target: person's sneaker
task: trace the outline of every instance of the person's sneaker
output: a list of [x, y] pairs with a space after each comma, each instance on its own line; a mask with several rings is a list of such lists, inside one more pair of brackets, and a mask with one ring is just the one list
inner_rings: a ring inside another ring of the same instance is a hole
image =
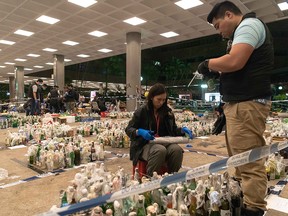
[[242, 209], [241, 207], [241, 216], [262, 216], [264, 215], [264, 211], [260, 209], [255, 210], [251, 210], [243, 207]]

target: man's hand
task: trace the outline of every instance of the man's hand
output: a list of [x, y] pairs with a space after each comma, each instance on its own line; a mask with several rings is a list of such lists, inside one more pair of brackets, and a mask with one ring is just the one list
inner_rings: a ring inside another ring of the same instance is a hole
[[149, 130], [141, 129], [142, 128], [138, 129], [137, 135], [142, 136], [144, 139], [150, 141], [148, 140], [153, 140], [156, 138], [152, 135], [154, 135], [154, 132]]
[[217, 78], [219, 75], [220, 74], [216, 71], [210, 70], [208, 66], [209, 62], [208, 58], [207, 60], [206, 60], [202, 62], [198, 65], [197, 71], [205, 77], [208, 78]]

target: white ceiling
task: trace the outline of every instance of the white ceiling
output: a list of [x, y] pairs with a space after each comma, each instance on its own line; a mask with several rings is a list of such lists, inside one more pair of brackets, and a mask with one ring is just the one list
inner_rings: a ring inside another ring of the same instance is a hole
[[[181, 8], [174, 4], [177, 0], [100, 0], [95, 4], [87, 8], [83, 8], [68, 2], [67, 0], [0, 0], [0, 40], [7, 40], [16, 42], [13, 46], [0, 44], [0, 66], [7, 66], [4, 68], [0, 68], [0, 74], [7, 82], [8, 72], [13, 72], [16, 65], [32, 69], [32, 71], [25, 71], [25, 74], [50, 69], [54, 66], [45, 64], [48, 62], [53, 62], [52, 54], [62, 54], [68, 59], [72, 59], [66, 65], [74, 64], [107, 57], [125, 53], [126, 49], [125, 41], [127, 32], [134, 31], [141, 32], [142, 38], [142, 49], [149, 48], [205, 36], [217, 33], [213, 27], [206, 22], [206, 18], [216, 1], [203, 0], [203, 5], [187, 10]], [[233, 0], [240, 8], [243, 13], [254, 11], [264, 22], [272, 22], [287, 17], [282, 13], [276, 4], [285, 0]], [[41, 15], [45, 15], [60, 19], [58, 23], [51, 25], [35, 21]], [[138, 26], [132, 26], [122, 21], [135, 16], [148, 21]], [[35, 34], [30, 37], [13, 34], [18, 29], [35, 32]], [[108, 33], [108, 35], [98, 38], [87, 34], [96, 30]], [[172, 30], [180, 35], [170, 38], [165, 38], [159, 35]], [[73, 46], [68, 46], [61, 43], [67, 40], [79, 42], [79, 45]], [[48, 47], [58, 49], [55, 53], [46, 52], [41, 50]], [[97, 51], [103, 48], [114, 50], [109, 53], [102, 53]], [[27, 57], [29, 53], [40, 54], [39, 58]], [[79, 54], [86, 54], [91, 56], [88, 58], [81, 58], [76, 56]], [[18, 62], [14, 60], [17, 58], [27, 59], [27, 62]], [[45, 66], [42, 70], [33, 67], [37, 65]], [[15, 65], [4, 65], [5, 62], [13, 62]]]

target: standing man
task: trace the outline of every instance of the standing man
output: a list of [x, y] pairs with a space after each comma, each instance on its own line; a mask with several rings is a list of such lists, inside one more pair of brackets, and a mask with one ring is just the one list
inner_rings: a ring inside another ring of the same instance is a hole
[[[220, 92], [225, 103], [224, 108], [224, 112], [226, 116], [226, 139], [229, 156], [244, 152], [257, 147], [264, 146], [265, 142], [263, 135], [265, 128], [265, 122], [271, 106], [270, 72], [273, 68], [274, 58], [273, 41], [270, 33], [267, 27], [261, 20], [257, 19], [255, 13], [250, 13], [243, 15], [238, 7], [230, 1], [226, 1], [216, 4], [208, 16], [207, 21], [212, 24], [219, 32], [223, 38], [229, 39], [227, 50], [227, 54], [220, 57], [206, 60], [198, 65], [198, 72], [207, 77], [213, 77], [219, 70], [220, 78]], [[264, 164], [265, 158], [264, 158], [236, 168], [236, 176], [242, 180], [242, 188], [244, 196], [244, 207], [240, 215], [251, 216], [262, 216], [266, 208], [266, 201], [264, 200], [267, 189], [267, 179]]]
[[32, 83], [29, 87], [28, 94], [28, 99], [30, 102], [31, 109], [29, 114], [32, 115], [39, 115], [40, 113], [40, 103], [41, 85], [43, 84], [43, 80], [42, 79], [38, 79], [37, 81]]
[[54, 85], [54, 86], [50, 91], [48, 94], [48, 97], [50, 101], [50, 110], [55, 113], [59, 113], [60, 111], [60, 107], [59, 102], [60, 104], [60, 98], [59, 87], [56, 85]]

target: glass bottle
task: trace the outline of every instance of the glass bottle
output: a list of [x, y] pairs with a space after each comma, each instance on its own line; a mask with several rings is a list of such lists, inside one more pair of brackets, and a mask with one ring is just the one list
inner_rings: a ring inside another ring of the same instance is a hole
[[189, 208], [189, 212], [190, 216], [196, 216], [197, 200], [196, 195], [195, 197], [196, 193], [195, 190], [192, 190], [191, 193], [191, 202]]
[[75, 159], [74, 157], [74, 162], [75, 166], [79, 166], [81, 164], [81, 160], [80, 149], [77, 147], [75, 147], [74, 151]]
[[227, 196], [227, 187], [223, 185], [221, 188], [222, 192], [222, 196], [220, 200], [221, 202], [220, 212], [221, 216], [231, 216], [230, 208], [230, 204]]
[[144, 197], [143, 195], [139, 195], [139, 198], [137, 208], [137, 216], [146, 216], [146, 211], [144, 205]]
[[61, 206], [59, 207], [63, 207], [69, 205], [67, 198], [67, 194], [66, 191], [61, 191]]

